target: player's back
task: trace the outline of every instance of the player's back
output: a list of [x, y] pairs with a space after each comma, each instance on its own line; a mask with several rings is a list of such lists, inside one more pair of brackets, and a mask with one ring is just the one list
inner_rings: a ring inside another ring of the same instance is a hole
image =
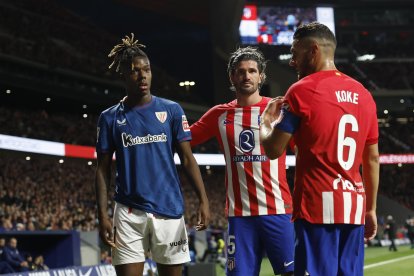
[[[302, 207], [299, 216], [316, 223], [352, 223], [359, 224], [363, 223], [361, 215], [364, 207], [364, 195], [362, 182], [359, 170], [361, 164], [363, 151], [366, 144], [375, 143], [377, 138], [377, 130], [376, 107], [371, 95], [359, 82], [337, 71], [321, 71], [302, 79], [289, 90], [287, 98], [293, 109], [301, 118], [300, 126], [294, 136], [298, 151], [295, 193], [298, 202]], [[305, 202], [311, 203], [315, 207], [310, 207]]]

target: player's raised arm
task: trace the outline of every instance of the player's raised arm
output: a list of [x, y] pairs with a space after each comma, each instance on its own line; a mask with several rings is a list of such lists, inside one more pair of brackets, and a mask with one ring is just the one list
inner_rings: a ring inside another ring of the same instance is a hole
[[189, 179], [193, 187], [194, 187], [200, 203], [198, 213], [198, 225], [196, 226], [196, 230], [202, 230], [206, 229], [209, 223], [210, 217], [210, 213], [208, 200], [204, 185], [198, 165], [192, 153], [189, 141], [183, 141], [177, 144], [177, 152], [179, 156], [186, 175]]
[[261, 117], [260, 128], [260, 140], [263, 146], [266, 155], [271, 159], [275, 159], [281, 156], [285, 150], [292, 136], [293, 135], [278, 128], [274, 127], [277, 123], [281, 121], [281, 107], [283, 103], [283, 97], [278, 97], [271, 100], [268, 104]]

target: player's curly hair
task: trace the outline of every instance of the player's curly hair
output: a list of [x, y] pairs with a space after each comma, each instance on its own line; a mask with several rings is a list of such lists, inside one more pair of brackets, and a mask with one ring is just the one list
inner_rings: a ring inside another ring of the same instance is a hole
[[[262, 76], [262, 82], [260, 83], [259, 90], [261, 87], [266, 79], [265, 68], [266, 70], [267, 61], [264, 56], [262, 52], [257, 48], [249, 46], [247, 47], [239, 48], [234, 52], [232, 53], [228, 63], [227, 70], [229, 77], [232, 73], [233, 74], [237, 64], [242, 61], [251, 60], [256, 61], [258, 66], [259, 72]], [[234, 91], [234, 85], [229, 88]]]
[[[114, 71], [119, 72], [121, 68], [132, 63], [132, 59], [138, 56], [143, 57], [149, 59], [145, 52], [140, 49], [146, 47], [145, 45], [138, 43], [138, 40], [134, 40], [134, 35], [132, 32], [130, 37], [126, 35], [122, 40], [122, 43], [115, 45], [114, 47], [108, 55], [108, 57], [113, 59], [111, 63], [108, 68], [111, 69], [116, 66]], [[120, 73], [122, 74], [122, 69]]]

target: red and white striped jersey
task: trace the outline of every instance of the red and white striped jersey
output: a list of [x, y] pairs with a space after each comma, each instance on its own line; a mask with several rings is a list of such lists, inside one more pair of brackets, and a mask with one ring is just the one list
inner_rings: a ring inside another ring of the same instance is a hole
[[295, 184], [293, 197], [294, 205], [293, 219], [302, 218], [312, 223], [325, 224], [365, 224], [365, 193], [360, 172], [363, 152], [366, 145], [376, 144], [378, 140], [378, 126], [375, 103], [370, 93], [357, 81], [336, 70], [322, 71], [310, 75], [300, 80], [290, 87], [285, 97], [288, 110], [300, 118], [300, 123], [293, 136], [298, 150], [296, 162]]
[[236, 100], [226, 104], [216, 105], [191, 126], [192, 138], [191, 145], [193, 146], [204, 142], [213, 137], [217, 138], [226, 162], [226, 175], [225, 179], [227, 193], [226, 198], [226, 215], [231, 216], [248, 216], [282, 214], [292, 214], [292, 200], [286, 178], [285, 154], [276, 160], [269, 160], [265, 154], [259, 140], [259, 128], [260, 116], [271, 98], [263, 97], [259, 103], [249, 106], [238, 106]]

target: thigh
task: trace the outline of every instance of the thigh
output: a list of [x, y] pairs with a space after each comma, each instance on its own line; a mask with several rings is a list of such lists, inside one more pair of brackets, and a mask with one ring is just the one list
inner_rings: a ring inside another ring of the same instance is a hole
[[294, 275], [302, 276], [308, 273], [311, 275], [325, 276], [338, 275], [339, 231], [335, 225], [327, 224], [312, 224], [304, 220], [300, 219], [294, 222], [295, 234], [295, 268]]
[[151, 217], [151, 228], [150, 248], [153, 260], [160, 264], [171, 265], [183, 264], [190, 261], [190, 257], [186, 227], [183, 216], [177, 220], [149, 214]]
[[267, 255], [276, 275], [294, 271], [294, 231], [293, 224], [291, 221], [291, 215], [285, 214], [283, 215], [276, 215], [260, 216], [260, 239], [266, 250]]
[[128, 207], [122, 204], [116, 203], [114, 211], [114, 217], [113, 219], [115, 243], [117, 247], [112, 250], [112, 262], [114, 266], [118, 265], [145, 262], [145, 257], [144, 253], [148, 248], [148, 244], [147, 223], [148, 219], [146, 213], [142, 211]]
[[255, 220], [256, 217], [229, 217], [228, 222], [228, 235], [226, 244], [227, 252], [227, 258], [226, 275], [241, 276], [250, 275], [252, 276], [259, 275], [261, 261], [263, 254], [263, 249], [259, 241], [257, 229], [257, 223]]
[[126, 264], [116, 265], [115, 267], [116, 275], [119, 276], [124, 276], [139, 275], [143, 275], [143, 273], [144, 263], [128, 263], [130, 264]]
[[344, 276], [351, 275], [356, 276], [363, 275], [364, 255], [364, 225], [340, 225], [341, 231], [339, 253], [339, 270], [338, 275], [342, 275]]
[[181, 264], [173, 265], [157, 264], [157, 268], [158, 274], [156, 275], [163, 276], [182, 276], [182, 271], [183, 265]]

